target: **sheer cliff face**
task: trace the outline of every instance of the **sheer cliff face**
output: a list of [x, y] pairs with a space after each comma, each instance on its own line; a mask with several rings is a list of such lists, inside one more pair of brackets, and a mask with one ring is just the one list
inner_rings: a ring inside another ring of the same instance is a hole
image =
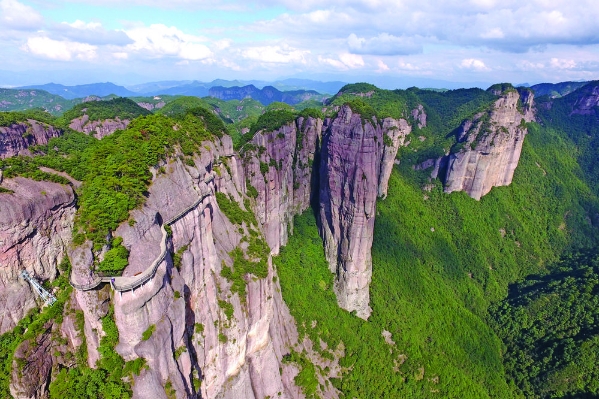
[[457, 152], [449, 155], [445, 185], [445, 192], [464, 191], [473, 198], [478, 200], [490, 191], [492, 187], [510, 185], [520, 157], [524, 138], [527, 133], [527, 127], [522, 123], [534, 120], [533, 101], [533, 93], [527, 90], [521, 92], [510, 90], [501, 94], [500, 98], [496, 101], [490, 111], [478, 114], [471, 120], [466, 120], [460, 127], [458, 133], [458, 143], [462, 148]]
[[350, 106], [343, 106], [323, 135], [322, 158], [320, 169], [320, 230], [324, 242], [325, 252], [331, 271], [336, 274], [335, 290], [339, 305], [349, 311], [355, 311], [359, 317], [368, 318], [371, 312], [369, 305], [369, 288], [372, 272], [371, 249], [374, 227], [377, 194], [385, 195], [392, 166], [399, 147], [410, 130], [406, 122], [386, 119], [380, 124], [376, 121], [363, 120], [361, 116], [352, 112]]
[[71, 233], [75, 211], [75, 200], [73, 191], [70, 187], [48, 182], [39, 182], [23, 178], [2, 180], [2, 187], [14, 193], [0, 193], [0, 307], [4, 310], [0, 316], [0, 334], [12, 329], [16, 324], [28, 311], [36, 306], [35, 295], [28, 283], [18, 276], [24, 268], [33, 276], [42, 280], [53, 279], [56, 275], [58, 265], [66, 255], [66, 246], [71, 242]]
[[[281, 298], [280, 289], [268, 256], [268, 277], [261, 279], [246, 277], [247, 296], [232, 291], [232, 282], [220, 275], [224, 266], [236, 268], [229, 253], [236, 247], [244, 248], [243, 240], [249, 231], [249, 225], [233, 225], [220, 210], [215, 193], [226, 193], [243, 207], [243, 173], [228, 136], [219, 141], [204, 144], [201, 154], [195, 157], [193, 167], [176, 160], [163, 165], [166, 174], [157, 174], [149, 191], [149, 197], [144, 207], [131, 213], [135, 224], [123, 223], [114, 234], [123, 237], [125, 246], [131, 250], [129, 264], [123, 275], [133, 276], [147, 267], [159, 255], [162, 238], [159, 219], [167, 220], [193, 205], [199, 198], [203, 198], [196, 206], [171, 225], [172, 237], [168, 239], [169, 254], [159, 266], [155, 276], [143, 286], [130, 292], [114, 293], [112, 298], [120, 339], [116, 350], [128, 361], [142, 356], [149, 366], [134, 380], [134, 398], [166, 398], [163, 388], [168, 381], [176, 392], [177, 398], [255, 398], [274, 397], [291, 398], [302, 397], [293, 380], [298, 371], [295, 367], [280, 361], [298, 341], [294, 322]], [[94, 293], [77, 292], [77, 298], [91, 324], [100, 318], [96, 308], [103, 300]], [[148, 340], [143, 340], [142, 336], [153, 325], [155, 329]], [[96, 348], [89, 348], [90, 355], [97, 352], [97, 340], [88, 338]], [[80, 256], [84, 265], [88, 256]], [[74, 267], [81, 275], [83, 269]], [[178, 260], [173, 262], [175, 252]]]
[[273, 254], [278, 254], [281, 246], [287, 243], [289, 230], [292, 226], [293, 216], [299, 214], [308, 208], [313, 194], [313, 164], [322, 133], [323, 120], [311, 117], [300, 117], [295, 121], [272, 132], [258, 132], [242, 152], [246, 183], [256, 189], [257, 193], [254, 210]]
[[29, 154], [27, 148], [33, 145], [39, 145], [46, 144], [50, 138], [61, 136], [62, 131], [44, 123], [33, 120], [29, 120], [26, 122], [20, 122], [7, 127], [0, 127], [0, 159], [20, 155], [25, 155]]

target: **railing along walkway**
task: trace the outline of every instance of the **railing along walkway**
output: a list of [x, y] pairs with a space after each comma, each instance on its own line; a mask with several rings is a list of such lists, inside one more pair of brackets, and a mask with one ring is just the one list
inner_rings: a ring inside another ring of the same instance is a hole
[[[210, 195], [210, 191], [201, 194], [199, 199], [193, 204], [165, 222], [161, 225], [162, 237], [160, 248], [160, 254], [153, 262], [153, 263], [140, 274], [132, 277], [112, 276], [104, 277], [96, 275], [92, 281], [86, 284], [80, 284], [74, 283], [70, 277], [70, 284], [75, 288], [79, 290], [86, 291], [91, 290], [103, 283], [111, 283], [113, 289], [120, 292], [132, 290], [141, 286], [153, 278], [158, 267], [166, 257], [167, 251], [167, 242], [168, 234], [163, 225], [171, 225], [177, 221], [189, 212], [197, 207], [204, 199]], [[208, 179], [204, 182], [208, 183], [212, 179]]]

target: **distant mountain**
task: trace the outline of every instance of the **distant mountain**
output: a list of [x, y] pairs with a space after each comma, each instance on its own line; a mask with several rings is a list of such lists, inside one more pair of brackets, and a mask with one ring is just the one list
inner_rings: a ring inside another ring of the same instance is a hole
[[241, 100], [245, 98], [251, 98], [258, 101], [264, 105], [268, 105], [274, 102], [283, 102], [292, 105], [308, 100], [323, 100], [325, 96], [313, 90], [301, 90], [287, 91], [283, 92], [272, 86], [266, 86], [262, 89], [259, 89], [253, 85], [249, 85], [241, 87], [228, 87], [217, 86], [210, 89], [208, 95], [225, 101], [232, 100]]
[[563, 82], [554, 84], [550, 83], [543, 83], [534, 85], [530, 87], [534, 92], [536, 96], [539, 97], [544, 95], [548, 95], [552, 98], [557, 98], [565, 96], [581, 87], [585, 85], [590, 82], [574, 82], [570, 81], [568, 82]]
[[262, 89], [267, 86], [271, 86], [281, 91], [308, 90], [313, 90], [321, 93], [334, 94], [347, 83], [338, 81], [327, 82], [304, 79], [292, 78], [272, 82], [253, 80], [246, 81], [217, 79], [210, 82], [192, 81], [188, 80], [178, 81], [164, 81], [144, 83], [125, 87], [127, 89], [141, 95], [161, 95], [165, 94], [174, 95], [190, 95], [203, 97], [207, 95], [209, 89], [215, 87], [223, 87], [227, 88], [241, 86], [247, 86], [251, 85], [259, 89]]
[[53, 94], [43, 90], [29, 89], [0, 89], [0, 111], [21, 111], [36, 108], [40, 108], [54, 115], [59, 115], [76, 104], [80, 103], [82, 99], [74, 100], [67, 100], [59, 95]]
[[52, 94], [58, 95], [66, 99], [72, 99], [85, 97], [93, 95], [103, 97], [112, 94], [122, 97], [134, 96], [138, 94], [131, 91], [122, 86], [119, 86], [109, 82], [104, 83], [97, 83], [73, 86], [66, 86], [59, 84], [51, 83], [42, 85], [26, 86], [17, 89], [33, 89], [44, 90]]
[[291, 78], [272, 83], [271, 85], [282, 91], [299, 90], [314, 90], [320, 93], [335, 95], [341, 88], [347, 84], [347, 82], [336, 81], [326, 82], [305, 79]]

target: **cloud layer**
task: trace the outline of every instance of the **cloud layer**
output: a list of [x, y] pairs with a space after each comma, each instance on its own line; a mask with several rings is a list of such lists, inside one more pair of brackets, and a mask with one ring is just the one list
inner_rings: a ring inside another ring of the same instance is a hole
[[571, 1], [559, 0], [450, 0], [442, 2], [431, 0], [305, 0], [301, 2], [286, 0], [239, 1], [175, 0], [167, 2], [154, 0], [131, 0], [124, 8], [118, 0], [54, 0], [52, 9], [22, 0], [0, 0], [0, 40], [7, 53], [16, 54], [14, 69], [18, 62], [33, 65], [64, 63], [65, 67], [128, 68], [131, 72], [142, 71], [167, 77], [171, 69], [188, 75], [209, 74], [213, 77], [257, 76], [274, 78], [294, 74], [329, 73], [401, 76], [423, 76], [462, 81], [530, 81], [596, 78], [599, 61], [599, 2], [588, 0]]

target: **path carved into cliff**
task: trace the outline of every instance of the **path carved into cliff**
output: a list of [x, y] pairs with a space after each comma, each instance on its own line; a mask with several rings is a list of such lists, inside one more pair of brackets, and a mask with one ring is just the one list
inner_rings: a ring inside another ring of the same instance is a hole
[[95, 275], [92, 281], [87, 284], [78, 284], [73, 282], [71, 276], [69, 279], [71, 285], [76, 289], [83, 291], [91, 290], [103, 283], [110, 283], [114, 290], [119, 292], [133, 290], [141, 286], [152, 279], [158, 267], [166, 257], [167, 251], [167, 243], [168, 233], [163, 226], [173, 224], [189, 212], [194, 209], [207, 197], [212, 194], [208, 191], [201, 194], [199, 199], [193, 204], [183, 210], [173, 217], [168, 220], [163, 222], [161, 226], [162, 237], [160, 245], [160, 255], [153, 261], [151, 265], [140, 274], [131, 277], [113, 276], [101, 276]]

